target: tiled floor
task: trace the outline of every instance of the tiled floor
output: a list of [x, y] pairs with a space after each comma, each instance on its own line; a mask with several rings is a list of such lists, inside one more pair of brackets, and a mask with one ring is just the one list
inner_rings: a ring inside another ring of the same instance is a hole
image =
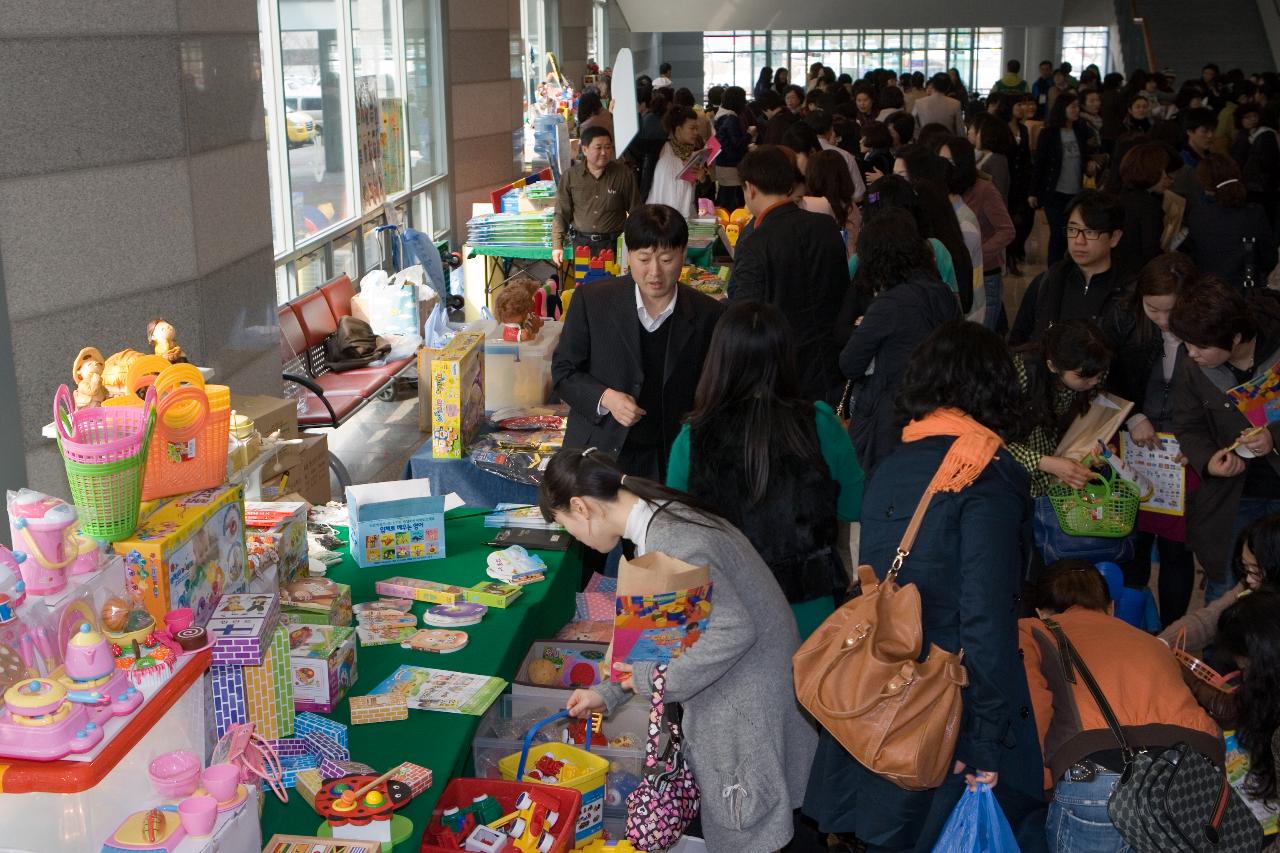
[[[329, 448], [345, 465], [355, 484], [401, 479], [408, 459], [428, 436], [419, 431], [417, 387], [402, 380], [397, 385], [396, 397], [392, 402], [373, 401], [339, 429], [329, 432]], [[331, 483], [335, 497], [341, 496], [341, 488], [331, 474]]]

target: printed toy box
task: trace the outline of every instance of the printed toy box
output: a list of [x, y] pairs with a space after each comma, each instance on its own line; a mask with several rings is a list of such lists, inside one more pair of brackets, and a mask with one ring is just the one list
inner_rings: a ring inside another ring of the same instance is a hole
[[447, 345], [436, 352], [431, 361], [431, 444], [434, 458], [464, 459], [466, 448], [474, 438], [484, 419], [485, 401], [484, 374], [484, 334], [480, 332], [459, 332]]
[[290, 658], [293, 688], [293, 702], [295, 710], [330, 713], [357, 677], [356, 638], [354, 628], [303, 624], [289, 626]]
[[427, 559], [436, 559], [445, 557], [444, 520], [444, 498], [432, 496], [429, 479], [411, 480], [350, 486], [346, 490], [349, 517], [352, 557], [360, 567], [382, 566]]
[[278, 573], [278, 583], [283, 584], [307, 574], [308, 552], [306, 533], [307, 506], [299, 502], [246, 502], [246, 543], [248, 554], [250, 580], [260, 575], [270, 575], [273, 565]]
[[279, 596], [264, 594], [229, 594], [221, 597], [206, 627], [208, 634], [213, 641], [213, 663], [221, 665], [251, 666], [262, 664], [279, 618]]
[[161, 624], [165, 613], [176, 608], [191, 607], [197, 623], [203, 623], [222, 594], [243, 592], [247, 584], [247, 571], [242, 490], [238, 485], [200, 491], [144, 504], [142, 520], [130, 538], [113, 543], [114, 550], [124, 558], [129, 584], [136, 591], [151, 615]]
[[284, 584], [281, 588], [282, 609], [291, 624], [303, 623], [321, 625], [350, 626], [352, 619], [351, 587], [324, 577], [303, 577]]

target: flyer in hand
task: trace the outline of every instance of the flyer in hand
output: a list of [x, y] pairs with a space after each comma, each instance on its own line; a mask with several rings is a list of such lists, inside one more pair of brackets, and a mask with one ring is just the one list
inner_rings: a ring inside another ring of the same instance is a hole
[[402, 665], [370, 692], [371, 695], [384, 694], [399, 694], [405, 696], [410, 708], [476, 716], [481, 716], [502, 693], [508, 683], [501, 678], [406, 665]]
[[1265, 372], [1249, 381], [1228, 390], [1227, 395], [1254, 426], [1260, 426], [1280, 419], [1280, 362], [1276, 362]]
[[693, 153], [683, 165], [678, 177], [682, 180], [692, 183], [698, 183], [698, 170], [704, 166], [711, 166], [720, 153], [721, 145], [713, 134], [705, 147]]

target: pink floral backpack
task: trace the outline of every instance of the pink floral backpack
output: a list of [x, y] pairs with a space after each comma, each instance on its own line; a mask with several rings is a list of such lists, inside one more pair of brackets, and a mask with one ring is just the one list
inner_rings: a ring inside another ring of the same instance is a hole
[[639, 851], [664, 851], [675, 844], [698, 813], [700, 792], [692, 772], [688, 767], [682, 751], [680, 726], [673, 720], [667, 720], [670, 736], [666, 752], [659, 758], [658, 751], [665, 710], [664, 702], [666, 665], [659, 665], [654, 672], [643, 781], [627, 798], [627, 840]]

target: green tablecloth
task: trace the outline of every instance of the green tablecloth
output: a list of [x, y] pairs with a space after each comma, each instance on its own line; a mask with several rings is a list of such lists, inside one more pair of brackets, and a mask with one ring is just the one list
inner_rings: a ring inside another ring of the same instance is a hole
[[[547, 581], [527, 586], [522, 596], [508, 609], [491, 608], [481, 624], [463, 629], [471, 636], [467, 648], [445, 656], [407, 650], [395, 645], [358, 648], [357, 660], [358, 680], [349, 694], [364, 695], [403, 663], [512, 679], [533, 640], [551, 637], [573, 615], [580, 578], [580, 546], [574, 545], [568, 553], [539, 552], [549, 567]], [[416, 851], [423, 830], [448, 780], [461, 774], [470, 759], [472, 741], [480, 717], [410, 709], [408, 720], [349, 727], [351, 757], [382, 771], [404, 760], [432, 769], [433, 787], [399, 812], [414, 821], [414, 834], [398, 851]], [[351, 586], [353, 603], [375, 599], [374, 582], [391, 576], [404, 575], [468, 587], [485, 580], [486, 557], [493, 550], [484, 544], [491, 534], [475, 509], [465, 508], [446, 518], [446, 559], [402, 564], [383, 569], [360, 569], [347, 555], [341, 564], [330, 568], [328, 577]], [[261, 820], [264, 842], [274, 833], [313, 835], [322, 821], [300, 796], [291, 791], [287, 805], [268, 794]], [[350, 723], [346, 698], [329, 717], [345, 724]], [[413, 610], [419, 617], [429, 604], [415, 603]]]

